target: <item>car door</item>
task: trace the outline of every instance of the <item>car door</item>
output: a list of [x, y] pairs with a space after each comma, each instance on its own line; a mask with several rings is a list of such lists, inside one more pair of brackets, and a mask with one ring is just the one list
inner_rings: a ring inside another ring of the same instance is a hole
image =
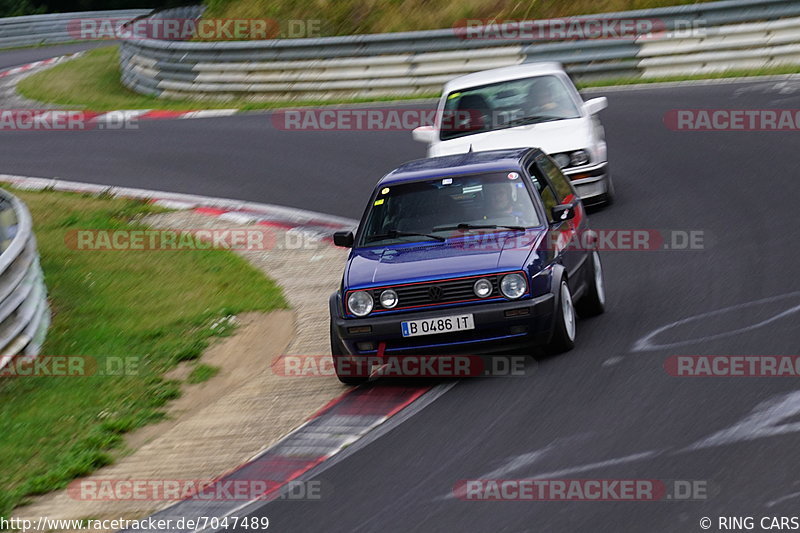
[[[555, 200], [557, 205], [573, 205], [574, 218], [561, 221], [551, 221], [551, 225], [553, 237], [552, 242], [561, 261], [569, 273], [570, 288], [574, 293], [578, 288], [577, 284], [583, 278], [577, 274], [588, 258], [588, 251], [585, 246], [581, 246], [583, 233], [587, 226], [584, 208], [576, 191], [569, 181], [550, 157], [542, 153], [537, 156], [535, 160], [537, 166], [554, 192]], [[548, 217], [552, 218], [549, 207], [547, 209]]]

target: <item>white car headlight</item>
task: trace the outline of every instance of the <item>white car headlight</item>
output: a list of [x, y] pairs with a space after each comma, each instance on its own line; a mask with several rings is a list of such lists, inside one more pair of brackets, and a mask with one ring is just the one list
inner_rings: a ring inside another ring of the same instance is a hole
[[383, 307], [389, 309], [395, 307], [398, 303], [398, 296], [396, 292], [392, 289], [388, 289], [383, 291], [380, 295], [380, 302]]
[[350, 294], [347, 301], [348, 309], [355, 315], [361, 317], [368, 315], [372, 311], [374, 303], [371, 295], [365, 291], [357, 291]]
[[475, 282], [473, 288], [475, 295], [480, 298], [484, 298], [489, 296], [492, 292], [493, 288], [491, 283], [488, 279], [482, 278]]
[[566, 153], [560, 153], [552, 156], [557, 165], [562, 169], [570, 165], [570, 155]]
[[590, 159], [589, 154], [586, 150], [579, 150], [571, 152], [569, 162], [570, 166], [579, 166], [584, 165], [588, 163]]
[[511, 299], [516, 299], [525, 294], [527, 287], [525, 279], [520, 273], [512, 273], [504, 276], [503, 277], [500, 284], [500, 290], [505, 297]]

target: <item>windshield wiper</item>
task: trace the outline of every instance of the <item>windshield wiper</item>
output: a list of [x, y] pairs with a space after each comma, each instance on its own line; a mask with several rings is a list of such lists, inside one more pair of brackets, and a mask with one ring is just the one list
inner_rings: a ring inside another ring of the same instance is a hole
[[384, 234], [371, 235], [367, 237], [367, 241], [370, 242], [378, 240], [388, 239], [399, 237], [416, 236], [425, 237], [439, 241], [443, 243], [446, 239], [440, 236], [423, 233], [409, 232], [399, 231], [395, 229], [390, 229]]
[[523, 117], [509, 121], [506, 125], [509, 126], [513, 126], [526, 125], [550, 121], [560, 120], [563, 118], [558, 116], [538, 115]]
[[483, 225], [462, 223], [457, 225], [447, 226], [440, 226], [433, 228], [433, 232], [441, 231], [464, 230], [491, 229], [497, 229], [499, 228], [517, 231], [526, 231], [526, 228], [522, 226], [506, 225], [501, 225], [487, 224]]

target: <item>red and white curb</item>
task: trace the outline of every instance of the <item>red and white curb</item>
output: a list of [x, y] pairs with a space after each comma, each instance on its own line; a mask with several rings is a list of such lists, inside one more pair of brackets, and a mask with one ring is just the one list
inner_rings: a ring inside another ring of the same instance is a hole
[[76, 53], [65, 55], [55, 57], [26, 64], [8, 69], [0, 72], [0, 79], [10, 76], [25, 73], [31, 70], [39, 67], [50, 66], [81, 56], [85, 52], [76, 52]]
[[[222, 518], [237, 513], [254, 504], [262, 504], [280, 497], [281, 489], [331, 458], [400, 412], [430, 391], [434, 387], [378, 386], [373, 385], [353, 389], [333, 400], [314, 415], [304, 424], [273, 446], [260, 453], [248, 462], [217, 479], [214, 483], [222, 485], [232, 482], [269, 482], [270, 489], [253, 501], [218, 500], [214, 501], [198, 498], [186, 499], [153, 515], [154, 520], [172, 519], [174, 524], [179, 518], [210, 517]], [[322, 485], [320, 497], [324, 498], [325, 485]], [[172, 531], [202, 531], [202, 529]]]
[[267, 204], [220, 198], [135, 188], [108, 186], [49, 178], [30, 177], [4, 174], [0, 174], [0, 183], [7, 183], [21, 190], [50, 190], [88, 194], [101, 194], [120, 198], [137, 199], [149, 201], [158, 206], [178, 210], [188, 210], [198, 214], [215, 217], [238, 224], [257, 224], [289, 230], [298, 230], [322, 239], [329, 239], [334, 231], [353, 229], [357, 224], [356, 220], [299, 209]]
[[[231, 116], [241, 111], [237, 109], [175, 110], [140, 109], [142, 110], [116, 110], [104, 112], [97, 112], [89, 110], [81, 112], [91, 116], [89, 123], [102, 124], [121, 124], [128, 123], [134, 120], [183, 119], [209, 118]], [[27, 73], [45, 67], [49, 67], [82, 56], [85, 52], [81, 51], [71, 54], [59, 56], [14, 67], [0, 72], [0, 79]], [[12, 84], [19, 80], [13, 80]]]
[[118, 110], [100, 113], [92, 117], [90, 121], [95, 123], [124, 124], [135, 120], [182, 119], [209, 118], [230, 116], [239, 112], [239, 109], [211, 109], [209, 110], [175, 111], [165, 110]]

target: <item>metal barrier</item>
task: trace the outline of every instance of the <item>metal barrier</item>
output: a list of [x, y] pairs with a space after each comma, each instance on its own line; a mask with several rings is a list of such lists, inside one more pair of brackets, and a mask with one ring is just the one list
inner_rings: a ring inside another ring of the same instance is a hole
[[0, 371], [17, 355], [35, 356], [39, 353], [50, 322], [50, 314], [42, 271], [40, 267], [35, 237], [33, 233], [31, 216], [26, 206], [16, 197], [5, 191], [0, 189], [0, 271]]
[[0, 18], [0, 49], [34, 45], [62, 43], [78, 40], [69, 29], [69, 23], [78, 19], [131, 19], [149, 14], [152, 10], [146, 9], [99, 11], [33, 15], [16, 17]]
[[140, 93], [169, 98], [194, 98], [272, 100], [399, 96], [438, 93], [442, 83], [458, 75], [495, 67], [545, 60], [561, 61], [573, 76], [584, 79], [704, 73], [733, 68], [747, 68], [800, 63], [800, 19], [783, 19], [800, 16], [800, 3], [795, 0], [736, 0], [595, 15], [591, 19], [610, 20], [657, 19], [665, 30], [662, 34], [626, 39], [567, 40], [559, 42], [514, 38], [494, 40], [465, 38], [456, 29], [304, 39], [283, 39], [256, 41], [198, 42], [152, 40], [123, 40], [120, 57], [122, 84]]

